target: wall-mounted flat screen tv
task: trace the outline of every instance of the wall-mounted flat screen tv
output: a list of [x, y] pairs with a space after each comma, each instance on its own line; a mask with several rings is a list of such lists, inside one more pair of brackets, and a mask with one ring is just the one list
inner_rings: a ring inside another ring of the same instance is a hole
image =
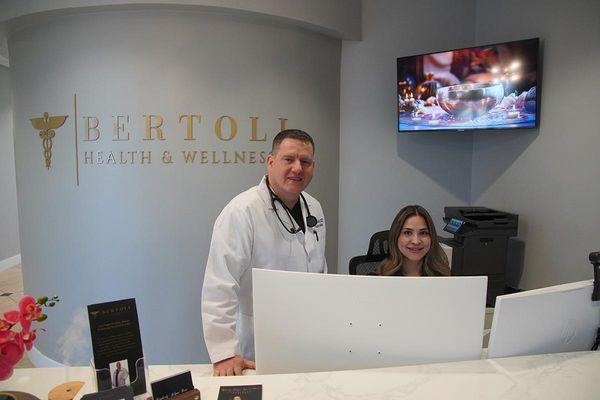
[[496, 129], [531, 128], [538, 126], [539, 115], [538, 60], [539, 38], [529, 39], [413, 56], [397, 58], [398, 110], [398, 132], [417, 132], [422, 131]]

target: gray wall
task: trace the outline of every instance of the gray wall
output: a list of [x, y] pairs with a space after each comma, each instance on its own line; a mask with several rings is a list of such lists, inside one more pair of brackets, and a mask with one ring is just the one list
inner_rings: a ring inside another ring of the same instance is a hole
[[478, 44], [532, 37], [542, 38], [542, 83], [541, 122], [539, 129], [475, 135], [473, 157], [472, 203], [519, 213], [520, 217], [519, 236], [525, 243], [524, 267], [520, 286], [527, 289], [592, 278], [592, 270], [587, 258], [589, 252], [600, 250], [600, 133], [598, 97], [600, 90], [600, 4], [597, 0], [558, 1], [525, 1], [509, 0], [500, 2], [484, 1], [478, 2], [476, 35]]
[[[1, 0], [0, 27], [4, 21], [8, 21], [24, 16], [28, 18], [33, 14], [89, 11], [106, 11], [117, 7], [128, 8], [164, 8], [184, 10], [231, 12], [241, 14], [258, 16], [272, 20], [285, 21], [286, 24], [304, 27], [311, 30], [325, 33], [329, 36], [336, 38], [356, 40], [360, 38], [360, 0], [247, 0], [243, 1], [237, 0], [84, 0], [57, 0], [47, 1], [15, 0]], [[0, 43], [0, 55], [4, 54]], [[0, 42], [3, 34], [0, 28]]]
[[[279, 127], [278, 117], [289, 117], [288, 127], [300, 127], [315, 135], [317, 168], [309, 192], [320, 199], [328, 220], [328, 261], [335, 271], [337, 234], [340, 41], [300, 28], [248, 17], [208, 13], [148, 10], [107, 12], [63, 16], [22, 28], [9, 37], [14, 103], [15, 139], [24, 285], [27, 292], [61, 295], [60, 307], [54, 308], [36, 344], [41, 352], [58, 361], [85, 362], [86, 354], [64, 353], [60, 347], [67, 334], [75, 334], [79, 312], [88, 304], [128, 297], [136, 297], [145, 350], [151, 364], [208, 362], [202, 336], [199, 303], [212, 226], [218, 213], [234, 195], [258, 183], [265, 170], [265, 164], [185, 164], [179, 150], [266, 151]], [[45, 113], [70, 116], [53, 138], [52, 169], [44, 168], [41, 141], [28, 119]], [[152, 165], [85, 165], [83, 151], [116, 151], [153, 150]], [[143, 114], [156, 113], [164, 116], [165, 141], [143, 141]], [[218, 141], [214, 133], [215, 120], [222, 115], [232, 115], [238, 120], [238, 136], [229, 142]], [[82, 142], [83, 115], [98, 115], [104, 135], [96, 142]], [[184, 141], [185, 129], [177, 121], [179, 113], [201, 113], [202, 121], [195, 129], [196, 141]], [[113, 142], [113, 115], [130, 114], [130, 141]], [[76, 186], [73, 93], [77, 93], [78, 104], [80, 185]], [[249, 116], [260, 116], [259, 137], [268, 132], [267, 142], [249, 142]], [[163, 164], [160, 155], [165, 150], [172, 151], [174, 164]]]
[[363, 1], [363, 40], [359, 42], [342, 42], [340, 149], [339, 270], [347, 272], [349, 258], [366, 252], [369, 239], [374, 231], [388, 229], [394, 216], [401, 207], [408, 204], [421, 204], [429, 210], [441, 229], [443, 206], [469, 204], [470, 198], [472, 136], [456, 134], [397, 134], [396, 57], [471, 45], [474, 35], [475, 1], [453, 2], [452, 8], [442, 1], [413, 2], [389, 0]]
[[[587, 258], [588, 252], [600, 249], [600, 186], [598, 182], [600, 137], [596, 94], [600, 92], [600, 45], [600, 3], [594, 0], [565, 1], [466, 1], [452, 2], [432, 0], [423, 2], [374, 0], [363, 2], [363, 42], [343, 42], [342, 55], [340, 194], [340, 271], [351, 257], [365, 252], [371, 233], [388, 227], [398, 208], [409, 203], [420, 203], [431, 211], [438, 227], [442, 224], [443, 206], [468, 204], [495, 208], [520, 214], [519, 239], [525, 243], [524, 270], [509, 278], [510, 284], [526, 289], [591, 278], [592, 274]], [[396, 133], [396, 57], [487, 43], [523, 39], [537, 36], [542, 38], [542, 95], [540, 128], [531, 130], [406, 135]]]
[[14, 146], [12, 124], [12, 113], [10, 93], [10, 73], [8, 68], [0, 65], [0, 262], [16, 255], [20, 254], [18, 223], [17, 203], [15, 173]]

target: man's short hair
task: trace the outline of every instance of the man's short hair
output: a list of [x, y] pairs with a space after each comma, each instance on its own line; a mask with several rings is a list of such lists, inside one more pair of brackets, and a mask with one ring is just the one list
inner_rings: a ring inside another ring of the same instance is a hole
[[271, 154], [275, 154], [283, 140], [287, 139], [291, 139], [298, 140], [302, 142], [311, 144], [314, 156], [315, 150], [315, 146], [314, 142], [312, 138], [309, 134], [304, 131], [297, 129], [287, 129], [278, 133], [274, 138], [272, 143], [272, 147]]

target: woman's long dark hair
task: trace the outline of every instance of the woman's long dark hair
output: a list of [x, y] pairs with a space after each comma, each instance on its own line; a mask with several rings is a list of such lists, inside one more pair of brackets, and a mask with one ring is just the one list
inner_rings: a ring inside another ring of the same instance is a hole
[[446, 255], [439, 243], [433, 221], [426, 209], [418, 205], [413, 205], [402, 208], [396, 216], [391, 226], [389, 236], [389, 247], [390, 253], [388, 257], [378, 265], [377, 271], [378, 275], [404, 275], [402, 267], [404, 258], [398, 247], [398, 238], [407, 219], [413, 216], [420, 216], [424, 218], [431, 238], [430, 249], [423, 259], [422, 272], [422, 276], [449, 276], [450, 272], [449, 263]]

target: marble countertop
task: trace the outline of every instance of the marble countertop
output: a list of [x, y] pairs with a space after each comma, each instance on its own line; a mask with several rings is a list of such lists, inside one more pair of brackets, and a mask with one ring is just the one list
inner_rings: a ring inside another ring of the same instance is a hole
[[[333, 399], [337, 400], [360, 399], [434, 399], [438, 398], [463, 400], [560, 399], [600, 399], [600, 352], [573, 352], [532, 356], [492, 359], [375, 369], [272, 375], [258, 375], [251, 373], [240, 377], [211, 377], [211, 365], [157, 365], [148, 367], [150, 382], [186, 370], [191, 370], [195, 386], [200, 390], [203, 400], [216, 400], [220, 385], [263, 384], [263, 399], [293, 400], [298, 399]], [[69, 380], [81, 380], [87, 383], [78, 394], [76, 400], [95, 389], [91, 367], [70, 367], [66, 368], [41, 368], [17, 369], [9, 380], [0, 382], [0, 389], [30, 392], [41, 399], [47, 399], [48, 392], [57, 385]]]

